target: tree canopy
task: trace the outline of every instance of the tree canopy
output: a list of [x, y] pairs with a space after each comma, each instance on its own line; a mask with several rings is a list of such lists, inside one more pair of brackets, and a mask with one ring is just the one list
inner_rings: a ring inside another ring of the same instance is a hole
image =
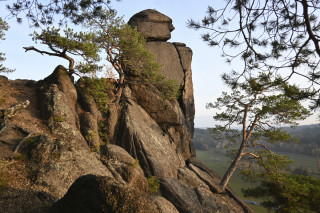
[[[116, 95], [116, 103], [119, 102], [124, 85], [125, 77], [125, 72], [130, 75], [140, 76], [144, 83], [149, 83], [155, 86], [161, 93], [165, 99], [173, 99], [177, 98], [179, 91], [179, 87], [177, 83], [172, 80], [168, 80], [162, 75], [158, 73], [160, 66], [155, 60], [153, 55], [146, 49], [146, 40], [136, 29], [132, 29], [129, 25], [125, 24], [121, 17], [117, 17], [116, 12], [108, 10], [103, 10], [104, 16], [96, 18], [91, 20], [87, 20], [83, 23], [85, 28], [80, 32], [75, 32], [72, 29], [68, 28], [60, 32], [62, 30], [51, 27], [45, 29], [40, 33], [34, 32], [32, 36], [34, 41], [44, 43], [49, 49], [49, 51], [41, 50], [35, 47], [23, 47], [27, 51], [35, 51], [39, 53], [63, 58], [69, 61], [69, 71], [71, 74], [78, 73], [86, 74], [87, 73], [96, 73], [101, 69], [100, 63], [104, 58], [119, 75], [118, 85]], [[75, 57], [80, 60], [75, 63]]]
[[[251, 187], [247, 189], [243, 189], [244, 196], [249, 197], [256, 197], [266, 199], [260, 204], [263, 206], [270, 209], [274, 209], [276, 213], [306, 212], [320, 212], [319, 205], [320, 207], [320, 180], [314, 177], [309, 176], [292, 174], [283, 170], [287, 167], [279, 167], [275, 161], [269, 158], [269, 161], [260, 161], [258, 162], [263, 169], [265, 163], [270, 165], [266, 169], [258, 170], [244, 170], [245, 177], [254, 182], [258, 180], [261, 182], [257, 187]], [[278, 170], [274, 169], [278, 167]]]
[[[223, 92], [222, 96], [213, 103], [207, 104], [207, 108], [215, 108], [219, 110], [213, 118], [221, 123], [212, 129], [216, 135], [221, 136], [216, 139], [226, 139], [235, 143], [240, 143], [240, 147], [234, 151], [235, 157], [229, 168], [222, 179], [220, 184], [222, 188], [225, 188], [230, 178], [237, 167], [241, 159], [247, 158], [255, 161], [261, 161], [264, 154], [268, 154], [272, 157], [276, 155], [267, 147], [266, 142], [273, 143], [280, 141], [286, 142], [290, 140], [290, 135], [285, 131], [281, 129], [281, 124], [288, 124], [293, 126], [297, 125], [296, 121], [306, 118], [310, 112], [300, 104], [298, 100], [291, 99], [281, 93], [277, 92], [280, 86], [272, 80], [271, 76], [260, 72], [260, 76], [248, 78], [246, 82], [235, 84], [229, 81], [228, 75], [223, 76], [225, 83], [232, 88], [231, 94]], [[240, 130], [234, 127], [238, 125], [242, 126]]]
[[199, 22], [192, 19], [188, 21], [188, 26], [194, 29], [204, 29], [208, 32], [202, 35], [203, 40], [212, 46], [219, 46], [222, 50], [222, 55], [226, 58], [228, 62], [239, 59], [243, 62], [243, 69], [233, 73], [234, 80], [238, 80], [242, 77], [246, 78], [248, 73], [252, 75], [254, 73], [263, 72], [267, 73], [272, 72], [277, 75], [284, 82], [288, 82], [294, 75], [304, 79], [310, 84], [307, 86], [301, 86], [291, 85], [283, 89], [287, 96], [297, 99], [308, 98], [314, 100], [314, 107], [318, 107], [320, 103], [319, 99], [320, 83], [319, 63], [320, 49], [319, 40], [320, 42], [320, 23], [318, 18], [320, 5], [320, 1], [316, 0], [254, 0], [226, 0], [221, 9], [208, 6], [207, 15]]
[[24, 15], [28, 20], [30, 25], [33, 26], [38, 27], [41, 25], [50, 25], [57, 20], [53, 19], [57, 18], [60, 25], [64, 24], [68, 18], [74, 23], [77, 24], [81, 23], [86, 20], [95, 18], [100, 17], [104, 17], [104, 13], [103, 11], [107, 8], [111, 10], [110, 6], [111, 0], [51, 0], [47, 1], [33, 0], [17, 0], [10, 4], [6, 5], [12, 16], [16, 18], [18, 22], [22, 22]]
[[[69, 61], [69, 73], [75, 73], [76, 67], [78, 72], [83, 73], [98, 71], [100, 67], [96, 63], [100, 60], [99, 53], [99, 48], [95, 41], [96, 37], [94, 33], [88, 32], [75, 32], [70, 27], [60, 32], [62, 30], [52, 27], [48, 27], [47, 29], [43, 29], [41, 33], [34, 32], [32, 35], [32, 38], [36, 43], [39, 42], [48, 46], [51, 51], [43, 51], [36, 48], [32, 46], [23, 48], [27, 51], [32, 50], [44, 54], [63, 58]], [[81, 56], [84, 62], [79, 62], [76, 66], [73, 57], [76, 56]]]

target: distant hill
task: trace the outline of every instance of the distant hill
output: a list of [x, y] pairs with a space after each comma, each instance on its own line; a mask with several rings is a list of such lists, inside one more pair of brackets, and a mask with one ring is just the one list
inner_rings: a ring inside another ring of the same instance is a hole
[[[277, 151], [289, 152], [302, 154], [315, 155], [320, 155], [320, 124], [315, 124], [311, 125], [307, 125], [299, 126], [295, 128], [285, 127], [284, 129], [294, 137], [298, 139], [299, 143], [295, 143], [293, 140], [289, 143], [278, 143], [270, 145], [269, 146], [272, 150]], [[211, 148], [223, 149], [224, 145], [223, 143], [214, 140], [212, 134], [209, 130], [205, 129], [195, 128], [193, 140], [194, 145], [196, 149], [201, 150], [207, 150]]]
[[215, 146], [216, 143], [213, 138], [211, 132], [206, 129], [195, 128], [193, 140], [193, 143], [196, 149], [203, 150], [207, 150], [212, 147]]

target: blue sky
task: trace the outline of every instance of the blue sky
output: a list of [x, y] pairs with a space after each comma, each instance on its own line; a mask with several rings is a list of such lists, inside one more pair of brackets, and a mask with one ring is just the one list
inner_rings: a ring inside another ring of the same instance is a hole
[[[226, 88], [221, 81], [220, 77], [223, 72], [229, 72], [232, 68], [237, 66], [237, 64], [227, 65], [222, 57], [220, 57], [221, 52], [220, 49], [207, 46], [200, 38], [201, 32], [190, 29], [186, 27], [187, 20], [191, 18], [199, 21], [204, 15], [208, 5], [213, 5], [218, 7], [224, 3], [224, 0], [203, 0], [199, 1], [189, 0], [123, 0], [120, 2], [113, 2], [112, 7], [118, 11], [118, 15], [123, 16], [126, 22], [132, 15], [145, 9], [155, 9], [164, 14], [172, 18], [175, 29], [172, 33], [172, 37], [168, 42], [183, 42], [193, 50], [193, 56], [192, 67], [196, 110], [195, 127], [206, 127], [213, 126], [215, 123], [212, 118], [214, 111], [205, 109], [206, 103], [214, 101]], [[69, 64], [65, 60], [48, 56], [43, 56], [34, 52], [24, 52], [22, 47], [27, 46], [41, 46], [41, 44], [35, 44], [29, 35], [36, 29], [29, 29], [26, 19], [23, 24], [18, 24], [12, 19], [5, 19], [10, 24], [10, 28], [6, 35], [6, 40], [0, 42], [0, 48], [1, 52], [5, 52], [7, 60], [4, 64], [8, 67], [16, 69], [14, 73], [6, 75], [11, 79], [32, 79], [39, 80], [44, 78], [50, 74], [58, 64], [66, 66]], [[5, 9], [6, 2], [0, 1], [0, 13], [3, 18], [7, 12]], [[318, 123], [315, 116], [300, 123], [304, 124]]]

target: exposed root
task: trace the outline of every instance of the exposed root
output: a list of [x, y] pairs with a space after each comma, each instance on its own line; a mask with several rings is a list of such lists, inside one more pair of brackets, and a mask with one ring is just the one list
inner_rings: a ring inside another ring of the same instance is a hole
[[15, 156], [19, 150], [19, 149], [25, 140], [33, 136], [35, 134], [33, 133], [29, 133], [25, 138], [20, 141], [13, 152], [12, 156], [10, 158], [11, 160], [14, 159]]

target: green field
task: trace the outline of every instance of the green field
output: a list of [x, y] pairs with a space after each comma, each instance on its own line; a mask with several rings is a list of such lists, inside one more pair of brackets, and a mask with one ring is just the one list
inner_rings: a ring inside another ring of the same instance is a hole
[[[223, 176], [228, 167], [230, 163], [230, 158], [226, 156], [222, 153], [215, 150], [216, 149], [212, 149], [207, 151], [196, 150], [197, 156], [198, 159], [215, 172], [222, 176]], [[305, 155], [301, 154], [283, 153], [277, 153], [283, 155], [288, 155], [294, 161], [293, 168], [301, 167], [314, 175], [320, 177], [319, 170], [317, 164], [317, 159], [313, 156]], [[253, 201], [259, 203], [262, 199], [250, 198], [245, 198], [242, 194], [241, 189], [246, 188], [252, 186], [252, 183], [248, 183], [242, 180], [237, 170], [230, 180], [229, 185], [238, 196], [245, 200]], [[262, 207], [253, 205], [248, 205], [257, 213], [268, 213], [267, 209]]]

